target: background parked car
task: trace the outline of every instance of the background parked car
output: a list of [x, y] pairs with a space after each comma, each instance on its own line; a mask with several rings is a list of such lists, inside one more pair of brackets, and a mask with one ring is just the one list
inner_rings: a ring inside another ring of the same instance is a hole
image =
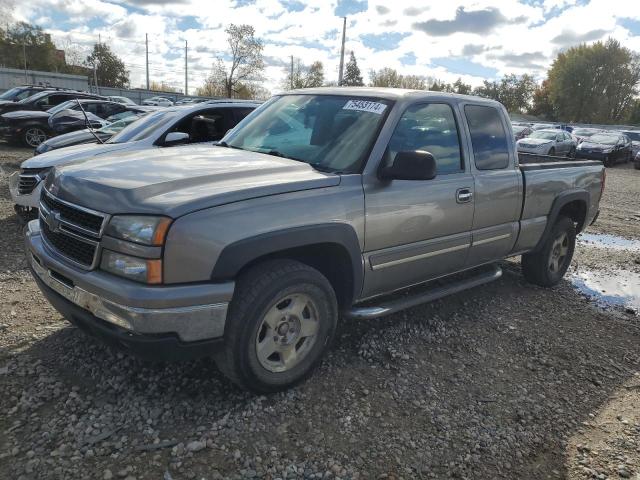
[[513, 129], [514, 137], [516, 141], [529, 136], [533, 131], [530, 127], [523, 125], [513, 125], [512, 128]]
[[577, 143], [568, 132], [562, 130], [552, 129], [546, 130], [538, 130], [533, 132], [527, 137], [516, 142], [518, 152], [542, 155], [552, 155], [572, 157], [575, 156]]
[[[126, 105], [116, 102], [97, 100], [91, 100], [89, 101], [81, 101], [82, 106], [85, 111], [84, 113], [77, 104], [67, 109], [59, 111], [49, 117], [48, 122], [49, 128], [54, 134], [58, 135], [85, 128], [87, 127], [86, 123], [88, 118], [90, 128], [100, 128], [106, 125], [105, 120], [115, 115], [121, 114], [142, 113], [144, 109], [136, 105]], [[85, 112], [87, 116], [85, 119]]]
[[97, 137], [103, 142], [105, 142], [129, 125], [140, 119], [148, 113], [144, 113], [133, 114], [129, 113], [129, 115], [113, 122], [92, 132], [88, 129], [79, 130], [51, 138], [41, 143], [34, 151], [34, 155], [45, 153], [50, 151], [75, 145], [93, 143], [99, 143]]
[[191, 106], [173, 107], [153, 112], [126, 127], [103, 144], [80, 144], [34, 156], [22, 163], [20, 172], [10, 177], [9, 181], [10, 193], [16, 205], [16, 212], [28, 218], [32, 214], [31, 209], [38, 207], [42, 181], [52, 167], [90, 159], [118, 151], [137, 151], [152, 148], [161, 148], [190, 143], [211, 142], [219, 140], [241, 120], [255, 109], [260, 103], [245, 101], [227, 101], [201, 103]]
[[173, 106], [173, 102], [165, 97], [156, 96], [143, 100], [142, 103], [144, 105], [155, 106], [159, 106], [166, 107]]
[[17, 102], [35, 94], [36, 93], [47, 90], [51, 90], [50, 88], [41, 86], [27, 85], [15, 87], [3, 92], [0, 96], [0, 104], [10, 103]]
[[635, 157], [634, 160], [634, 168], [640, 170], [640, 152], [638, 152]]
[[576, 157], [579, 158], [601, 160], [607, 168], [621, 162], [627, 162], [631, 157], [631, 144], [622, 134], [600, 133], [592, 136], [578, 145], [576, 152]]
[[0, 105], [0, 115], [12, 111], [24, 111], [28, 110], [37, 111], [48, 111], [53, 107], [70, 100], [77, 98], [81, 99], [85, 98], [92, 99], [103, 99], [104, 97], [97, 95], [71, 90], [45, 90], [34, 94], [17, 102], [8, 102]]
[[575, 127], [572, 133], [576, 139], [578, 143], [579, 143], [598, 133], [604, 132], [600, 129], [584, 127]]
[[621, 132], [629, 138], [631, 142], [632, 156], [635, 160], [636, 155], [640, 152], [640, 130], [625, 130]]
[[[118, 103], [95, 99], [77, 99], [69, 100], [46, 111], [30, 110], [9, 112], [0, 116], [0, 137], [12, 142], [21, 142], [26, 146], [34, 148], [48, 138], [54, 135], [84, 128], [86, 127], [84, 115], [80, 108], [79, 102], [93, 121], [92, 127], [97, 128], [105, 125], [103, 120], [114, 114], [130, 110], [138, 111], [138, 106], [130, 107]], [[52, 122], [57, 118], [62, 121], [59, 123]]]
[[126, 105], [137, 105], [134, 101], [127, 97], [121, 96], [108, 96], [107, 99], [111, 101], [117, 102]]

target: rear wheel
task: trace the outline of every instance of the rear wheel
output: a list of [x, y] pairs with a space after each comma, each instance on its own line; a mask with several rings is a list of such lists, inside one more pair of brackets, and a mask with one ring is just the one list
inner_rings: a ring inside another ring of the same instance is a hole
[[575, 227], [573, 221], [567, 217], [560, 217], [556, 222], [552, 229], [551, 233], [539, 250], [533, 253], [523, 255], [521, 264], [523, 273], [527, 281], [541, 286], [548, 287], [556, 285], [562, 278], [566, 272], [571, 262], [575, 247], [576, 235]]
[[572, 146], [568, 153], [568, 158], [573, 159], [575, 159], [576, 155], [576, 148]]
[[39, 145], [47, 139], [47, 135], [45, 131], [38, 127], [27, 127], [24, 131], [22, 135], [22, 141], [26, 146], [34, 148]]
[[318, 364], [333, 336], [337, 322], [338, 310], [335, 293], [330, 283], [320, 272], [300, 262], [289, 260], [271, 260], [249, 270], [238, 279], [225, 328], [225, 348], [216, 358], [216, 362], [223, 373], [242, 388], [259, 393], [268, 393], [286, 389], [306, 378]]

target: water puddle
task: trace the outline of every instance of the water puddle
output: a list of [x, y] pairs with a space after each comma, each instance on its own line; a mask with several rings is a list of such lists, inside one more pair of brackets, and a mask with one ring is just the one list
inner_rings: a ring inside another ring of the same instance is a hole
[[621, 307], [628, 310], [633, 310], [636, 314], [640, 314], [640, 274], [622, 270], [615, 270], [608, 272], [601, 272], [585, 270], [581, 270], [570, 275], [569, 279], [574, 287], [581, 293], [588, 297], [601, 307]]
[[604, 248], [616, 250], [622, 250], [636, 252], [640, 252], [640, 241], [627, 239], [619, 236], [606, 234], [582, 233], [577, 237], [578, 244], [582, 244], [587, 246], [599, 248]]

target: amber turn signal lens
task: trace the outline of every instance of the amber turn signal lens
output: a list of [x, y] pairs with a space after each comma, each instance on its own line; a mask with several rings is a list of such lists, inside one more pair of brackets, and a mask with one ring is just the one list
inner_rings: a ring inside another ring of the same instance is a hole
[[172, 220], [173, 219], [167, 218], [162, 218], [158, 223], [152, 238], [152, 242], [154, 246], [160, 246], [164, 245], [165, 238]]
[[162, 284], [162, 260], [158, 259], [156, 260], [146, 260], [147, 266], [147, 283], [152, 284]]

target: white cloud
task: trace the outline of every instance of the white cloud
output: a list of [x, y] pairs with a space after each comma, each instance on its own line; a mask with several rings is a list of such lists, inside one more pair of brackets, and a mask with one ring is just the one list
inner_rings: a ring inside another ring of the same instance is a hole
[[[391, 67], [405, 73], [435, 77], [450, 82], [461, 76], [464, 81], [477, 85], [487, 76], [499, 76], [509, 73], [531, 73], [541, 78], [559, 50], [578, 40], [592, 41], [612, 35], [628, 47], [640, 50], [640, 38], [618, 24], [618, 18], [640, 19], [640, 9], [630, 9], [626, 0], [592, 0], [585, 5], [574, 0], [545, 0], [529, 6], [515, 0], [427, 1], [397, 0], [391, 5], [385, 0], [370, 0], [366, 11], [349, 15], [346, 51], [354, 50], [365, 79], [370, 70]], [[144, 83], [144, 33], [149, 34], [151, 79], [182, 87], [184, 80], [184, 40], [189, 42], [190, 90], [202, 83], [215, 60], [226, 48], [225, 26], [231, 23], [246, 23], [255, 26], [257, 36], [264, 40], [267, 65], [264, 75], [268, 89], [276, 90], [285, 74], [283, 69], [292, 54], [307, 63], [317, 60], [324, 62], [326, 80], [337, 80], [342, 20], [334, 14], [338, 0], [302, 0], [305, 8], [300, 11], [288, 11], [279, 0], [257, 0], [251, 4], [234, 0], [210, 0], [32, 0], [16, 6], [16, 18], [42, 22], [58, 38], [68, 38], [80, 43], [91, 44], [99, 34], [125, 62], [131, 71], [132, 85], [138, 86]], [[368, 35], [407, 34], [393, 44], [380, 51], [367, 42]], [[473, 23], [481, 20], [490, 23], [481, 28]], [[401, 61], [409, 57], [415, 58], [414, 65]]]

